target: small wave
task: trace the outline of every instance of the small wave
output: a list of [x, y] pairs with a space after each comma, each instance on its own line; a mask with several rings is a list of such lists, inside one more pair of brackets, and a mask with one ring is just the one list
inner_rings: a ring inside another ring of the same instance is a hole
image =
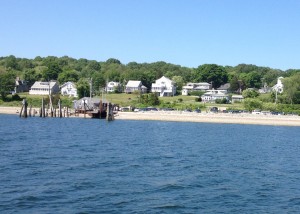
[[184, 189], [185, 187], [185, 186], [177, 184], [165, 184], [159, 187], [159, 191], [168, 191], [177, 190]]
[[291, 198], [293, 199], [289, 199], [289, 205], [292, 206], [299, 206], [300, 204], [300, 198]]
[[169, 203], [171, 204], [167, 204], [159, 205], [153, 208], [158, 209], [182, 209], [186, 207], [184, 206], [179, 204], [175, 204]]

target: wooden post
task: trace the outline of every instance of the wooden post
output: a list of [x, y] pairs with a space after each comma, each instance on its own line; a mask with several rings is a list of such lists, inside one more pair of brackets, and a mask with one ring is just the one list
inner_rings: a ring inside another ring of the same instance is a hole
[[32, 115], [32, 105], [30, 105], [29, 112], [29, 117], [33, 116]]
[[49, 111], [50, 109], [50, 117], [54, 117], [54, 109], [50, 107]]
[[41, 115], [44, 119], [45, 116], [45, 109], [44, 98], [42, 98], [42, 102]]
[[99, 107], [99, 118], [102, 119], [103, 105], [102, 100], [100, 100]]
[[20, 111], [19, 116], [20, 118], [22, 115], [23, 110], [24, 106], [23, 103]]
[[84, 118], [86, 118], [86, 102], [85, 104], [86, 100], [82, 100], [84, 101]]
[[111, 121], [114, 120], [113, 111], [113, 107], [111, 103], [108, 103], [107, 106], [107, 118], [106, 116], [107, 121]]
[[58, 102], [59, 112], [59, 116], [61, 119], [62, 115], [61, 102], [60, 98]]
[[25, 118], [27, 118], [27, 108], [28, 104], [26, 100], [27, 99], [23, 99], [22, 103], [23, 105], [23, 111], [21, 113], [23, 114], [21, 116]]

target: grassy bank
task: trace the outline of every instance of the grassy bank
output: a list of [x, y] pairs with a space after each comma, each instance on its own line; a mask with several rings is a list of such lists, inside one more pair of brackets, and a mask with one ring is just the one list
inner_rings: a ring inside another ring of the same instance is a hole
[[[40, 107], [42, 103], [42, 98], [44, 98], [45, 104], [48, 104], [49, 102], [49, 96], [34, 95], [30, 95], [27, 93], [20, 93], [20, 94], [12, 96], [13, 95], [8, 95], [5, 100], [1, 100], [0, 98], [0, 106], [4, 106], [21, 107], [22, 105], [22, 100], [25, 99], [27, 100], [28, 104], [28, 105], [32, 105], [32, 107]], [[58, 100], [61, 99], [62, 105], [63, 106], [67, 107], [71, 107], [73, 106], [72, 101], [75, 99], [71, 98], [57, 95], [52, 97], [52, 101], [54, 106], [56, 106], [58, 104]]]

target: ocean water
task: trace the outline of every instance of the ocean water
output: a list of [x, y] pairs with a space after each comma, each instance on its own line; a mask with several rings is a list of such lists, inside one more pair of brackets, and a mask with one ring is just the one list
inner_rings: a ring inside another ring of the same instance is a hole
[[300, 127], [295, 127], [221, 124], [142, 121], [127, 121], [117, 120], [110, 122], [102, 120], [67, 118], [20, 118], [14, 115], [0, 115], [0, 213], [300, 213]]

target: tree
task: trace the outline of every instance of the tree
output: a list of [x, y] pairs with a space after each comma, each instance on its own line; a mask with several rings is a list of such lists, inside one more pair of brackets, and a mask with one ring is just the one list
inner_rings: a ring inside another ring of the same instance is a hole
[[221, 86], [223, 84], [227, 83], [228, 79], [228, 75], [224, 68], [215, 64], [206, 64], [199, 66], [194, 72], [193, 77], [194, 75], [194, 82], [206, 82], [211, 83], [212, 81], [212, 86], [213, 88], [217, 88]]
[[14, 74], [6, 72], [2, 73], [0, 73], [0, 94], [2, 98], [3, 101], [9, 93], [14, 90], [15, 84], [15, 78]]
[[142, 104], [153, 106], [155, 105], [159, 105], [160, 103], [160, 102], [158, 98], [157, 94], [153, 93], [151, 93], [147, 94], [140, 95], [141, 97], [140, 101], [141, 101]]
[[252, 72], [248, 74], [247, 75], [246, 83], [248, 87], [253, 88], [260, 88], [262, 84], [261, 80], [261, 76], [258, 72], [254, 71], [255, 72]]
[[247, 89], [243, 91], [242, 94], [244, 98], [255, 98], [259, 96], [259, 93], [257, 91], [249, 89]]
[[252, 111], [256, 109], [262, 109], [263, 103], [257, 99], [249, 98], [248, 98], [244, 100], [243, 105], [244, 103], [244, 108], [249, 111]]
[[105, 62], [108, 64], [121, 64], [121, 63], [118, 59], [110, 58]]
[[6, 58], [5, 62], [5, 66], [6, 68], [15, 69], [15, 70], [18, 69], [18, 65], [16, 57], [12, 55], [10, 55], [10, 56]]
[[38, 77], [36, 71], [33, 69], [26, 69], [24, 72], [24, 80], [27, 81], [28, 86], [31, 87], [34, 83], [34, 82], [38, 80]]
[[52, 63], [48, 64], [48, 69], [47, 67], [44, 71], [43, 69], [42, 77], [44, 81], [55, 80], [57, 80], [58, 76], [62, 71], [62, 70], [57, 63]]
[[58, 79], [57, 79], [60, 84], [70, 81], [73, 82], [77, 82], [79, 78], [79, 76], [78, 72], [77, 72], [74, 70], [68, 70], [64, 71], [58, 75]]
[[178, 90], [182, 90], [183, 84], [184, 86], [184, 81], [182, 77], [180, 76], [173, 76], [172, 81], [174, 81], [176, 84], [176, 89]]
[[101, 70], [101, 66], [100, 63], [96, 62], [98, 61], [92, 60], [88, 62], [87, 66], [89, 70], [96, 71], [100, 71]]
[[286, 95], [291, 104], [295, 103], [295, 100], [297, 103], [298, 97], [298, 93], [296, 92], [300, 91], [300, 73], [296, 73], [296, 74], [290, 77], [284, 78], [283, 80], [284, 90], [283, 90], [285, 95]]
[[239, 87], [241, 87], [239, 79], [237, 76], [233, 76], [230, 81], [230, 91], [235, 92], [239, 92], [241, 88]]
[[79, 98], [81, 98], [89, 95], [90, 89], [90, 87], [88, 79], [85, 78], [81, 78], [81, 80], [80, 78], [76, 85], [77, 87], [77, 93]]
[[106, 82], [102, 73], [98, 72], [96, 74], [95, 72], [92, 76], [93, 85], [93, 89], [96, 89], [94, 90], [99, 92], [100, 95], [100, 92], [102, 89], [103, 88], [106, 86]]

